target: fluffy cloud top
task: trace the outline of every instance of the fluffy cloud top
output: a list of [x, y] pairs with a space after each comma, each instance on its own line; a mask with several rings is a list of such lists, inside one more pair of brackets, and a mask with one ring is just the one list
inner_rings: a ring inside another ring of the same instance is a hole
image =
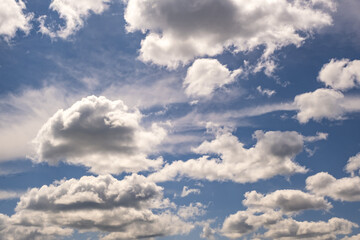
[[15, 36], [16, 32], [20, 30], [26, 33], [28, 33], [31, 28], [29, 21], [32, 19], [33, 15], [31, 14], [25, 14], [24, 11], [27, 8], [22, 0], [14, 1], [16, 0], [2, 0], [0, 3], [0, 36], [3, 35], [6, 40], [8, 40]]
[[40, 20], [40, 32], [48, 35], [53, 38], [58, 37], [65, 39], [83, 27], [85, 21], [92, 13], [96, 14], [100, 14], [106, 10], [111, 0], [78, 0], [74, 1], [70, 0], [52, 0], [50, 7], [51, 10], [58, 12], [60, 18], [65, 21], [65, 26], [61, 26], [59, 30], [55, 30], [50, 28], [45, 25], [45, 21], [46, 17], [42, 16], [39, 20]]
[[[22, 196], [16, 208], [16, 213], [10, 217], [4, 217], [4, 222], [0, 232], [3, 237], [11, 236], [15, 239], [28, 239], [35, 233], [39, 235], [39, 239], [49, 239], [49, 236], [70, 235], [74, 229], [85, 231], [101, 231], [109, 234], [101, 239], [134, 239], [188, 233], [193, 227], [168, 209], [174, 205], [167, 200], [163, 198], [162, 188], [153, 183], [148, 181], [144, 176], [134, 175], [125, 177], [121, 182], [111, 176], [83, 177], [79, 180], [73, 179], [60, 181], [48, 186], [31, 189]], [[156, 214], [152, 210], [156, 210]]]
[[332, 218], [327, 222], [320, 221], [318, 222], [310, 222], [306, 221], [302, 222], [297, 221], [292, 218], [291, 214], [310, 209], [317, 210], [327, 210], [333, 206], [323, 198], [297, 190], [278, 190], [274, 192], [264, 195], [254, 191], [246, 193], [242, 204], [247, 207], [247, 209], [228, 216], [225, 220], [221, 229], [221, 234], [230, 238], [239, 238], [249, 234], [257, 232], [261, 228], [266, 229], [263, 234], [258, 233], [256, 236], [260, 239], [316, 239], [322, 240], [335, 239], [338, 234], [347, 234], [351, 233], [353, 227], [356, 227], [357, 225], [347, 220], [338, 218]]
[[239, 142], [237, 138], [228, 132], [219, 132], [214, 140], [210, 142], [206, 141], [193, 150], [200, 154], [214, 154], [219, 155], [222, 159], [210, 159], [206, 155], [198, 159], [191, 159], [187, 161], [175, 161], [170, 164], [165, 165], [163, 169], [149, 176], [150, 179], [157, 181], [166, 181], [175, 179], [178, 177], [187, 177], [195, 179], [206, 179], [212, 181], [224, 181], [229, 180], [240, 183], [255, 182], [261, 179], [268, 179], [277, 175], [289, 175], [297, 173], [305, 173], [307, 170], [293, 161], [294, 157], [302, 150], [304, 144], [303, 140], [303, 136], [295, 132], [288, 132], [270, 131], [265, 133], [261, 131], [256, 131], [254, 136], [257, 140], [256, 145], [248, 149], [244, 147], [243, 143]]
[[307, 178], [306, 181], [306, 189], [307, 189], [317, 195], [330, 197], [336, 200], [347, 201], [360, 201], [360, 177], [345, 178], [337, 179], [331, 175], [325, 172], [321, 172]]
[[356, 171], [358, 171], [360, 168], [360, 153], [358, 153], [358, 154], [350, 158], [349, 159], [347, 165], [346, 164], [345, 169], [349, 174], [350, 172], [352, 176], [354, 176]]
[[360, 87], [360, 60], [351, 61], [348, 59], [342, 59], [340, 60], [332, 59], [329, 63], [324, 65], [319, 74], [318, 79], [322, 82], [334, 89], [341, 90], [347, 90], [356, 87]]
[[215, 89], [219, 88], [234, 81], [237, 75], [241, 73], [240, 69], [234, 71], [230, 71], [216, 59], [197, 59], [188, 69], [187, 74], [184, 81], [185, 92], [188, 96], [201, 97], [205, 97], [211, 95]]
[[140, 59], [144, 61], [176, 69], [180, 64], [185, 64], [197, 57], [206, 56], [213, 56], [221, 53], [230, 47], [234, 47], [234, 52], [251, 50], [261, 45], [265, 46], [264, 58], [268, 57], [277, 49], [292, 44], [300, 46], [306, 38], [306, 34], [312, 31], [331, 24], [332, 20], [328, 14], [318, 9], [314, 9], [313, 2], [302, 0], [293, 1], [281, 0], [266, 1], [248, 0], [226, 0], [222, 1], [212, 0], [188, 0], [184, 1], [170, 0], [126, 0], [125, 19], [127, 23], [127, 30], [131, 32], [138, 30], [148, 33], [141, 44]]
[[102, 97], [89, 96], [77, 102], [67, 109], [58, 111], [43, 125], [34, 141], [36, 148], [36, 153], [33, 159], [37, 162], [47, 162], [50, 164], [57, 164], [60, 160], [70, 164], [81, 165], [89, 167], [91, 172], [98, 173], [108, 173], [135, 172], [159, 167], [162, 163], [162, 159], [150, 160], [146, 155], [154, 151], [154, 147], [162, 141], [166, 134], [164, 129], [154, 124], [148, 132], [140, 126], [141, 114], [138, 110], [129, 110], [125, 104], [121, 101], [112, 101]]

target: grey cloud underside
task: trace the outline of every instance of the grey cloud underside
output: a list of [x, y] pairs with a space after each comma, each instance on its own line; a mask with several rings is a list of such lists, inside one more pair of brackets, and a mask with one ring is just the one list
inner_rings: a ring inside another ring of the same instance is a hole
[[1, 214], [2, 221], [0, 231], [1, 236], [17, 239], [31, 239], [31, 236], [39, 236], [35, 239], [46, 239], [52, 236], [71, 236], [74, 229], [85, 231], [101, 231], [107, 234], [100, 239], [136, 239], [187, 233], [194, 227], [171, 210], [177, 207], [163, 196], [163, 188], [149, 181], [145, 177], [134, 174], [126, 177], [120, 181], [109, 175], [96, 177], [86, 176], [79, 179], [62, 180], [51, 185], [31, 189], [21, 197], [15, 210], [15, 214], [9, 217]]
[[[126, 2], [125, 16], [128, 31], [132, 32], [139, 30], [148, 33], [141, 44], [140, 53], [141, 60], [159, 65], [175, 68], [182, 64], [187, 64], [196, 57], [207, 56], [213, 56], [221, 53], [231, 46], [235, 48], [234, 52], [251, 50], [263, 44], [266, 49], [263, 56], [264, 61], [277, 49], [292, 44], [300, 46], [306, 38], [306, 34], [312, 31], [331, 24], [332, 20], [328, 13], [319, 9], [314, 9], [312, 4], [306, 1], [294, 1], [278, 0], [269, 2], [247, 1], [242, 0], [238, 1], [229, 0], [223, 1], [210, 0], [206, 1], [178, 1], [130, 0]], [[269, 64], [263, 62], [259, 65], [260, 69]]]
[[111, 101], [104, 97], [89, 96], [75, 103], [66, 110], [60, 110], [44, 124], [34, 140], [34, 144], [36, 153], [32, 159], [37, 162], [47, 162], [50, 164], [57, 164], [60, 160], [70, 164], [81, 165], [91, 168], [89, 170], [96, 173], [120, 173], [124, 171], [133, 172], [155, 168], [161, 165], [162, 159], [160, 158], [153, 160], [147, 158], [147, 155], [156, 151], [155, 147], [162, 141], [166, 134], [166, 130], [154, 123], [147, 131], [141, 125], [142, 114], [137, 109], [131, 110], [121, 101]]

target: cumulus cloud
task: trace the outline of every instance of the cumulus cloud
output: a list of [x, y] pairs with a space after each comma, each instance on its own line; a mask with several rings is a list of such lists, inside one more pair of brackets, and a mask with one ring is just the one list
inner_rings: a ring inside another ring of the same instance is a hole
[[188, 96], [199, 97], [203, 97], [210, 96], [214, 91], [214, 90], [232, 82], [235, 81], [236, 76], [238, 76], [243, 70], [239, 69], [232, 71], [228, 70], [226, 66], [222, 65], [218, 60], [214, 59], [197, 59], [187, 71], [187, 74], [184, 81], [185, 92]]
[[358, 154], [350, 158], [349, 159], [347, 165], [346, 164], [345, 169], [349, 174], [350, 172], [352, 176], [354, 176], [356, 171], [358, 171], [360, 168], [360, 153], [358, 153]]
[[40, 29], [39, 31], [43, 34], [49, 35], [52, 38], [58, 37], [61, 38], [66, 39], [84, 26], [84, 21], [92, 14], [100, 14], [104, 12], [108, 7], [111, 0], [79, 0], [75, 1], [69, 0], [52, 0], [49, 8], [59, 14], [59, 17], [65, 21], [65, 26], [58, 26], [58, 30], [52, 28], [46, 25], [45, 21], [47, 16], [43, 16], [39, 18], [40, 25]]
[[18, 30], [25, 32], [26, 34], [30, 31], [31, 27], [30, 21], [33, 17], [33, 13], [25, 13], [26, 7], [25, 3], [21, 0], [2, 0], [0, 3], [0, 36], [3, 36], [5, 40], [9, 40], [14, 37]]
[[263, 58], [268, 58], [274, 51], [290, 44], [300, 46], [307, 37], [307, 33], [331, 24], [332, 20], [329, 14], [319, 9], [314, 9], [313, 4], [303, 0], [295, 1], [280, 0], [260, 2], [255, 0], [232, 0], [220, 1], [214, 0], [200, 1], [186, 0], [188, 1], [164, 0], [159, 1], [151, 0], [126, 0], [125, 19], [127, 23], [127, 31], [132, 32], [139, 30], [147, 34], [141, 44], [140, 59], [145, 62], [149, 62], [171, 68], [175, 68], [182, 64], [186, 64], [194, 58], [204, 56], [214, 56], [221, 53], [226, 49], [233, 48], [235, 52], [252, 50], [259, 46], [265, 46]]
[[253, 191], [245, 193], [245, 198], [242, 204], [248, 208], [231, 215], [226, 218], [220, 231], [221, 234], [230, 238], [238, 238], [255, 233], [261, 229], [266, 230], [262, 233], [258, 233], [254, 236], [264, 239], [317, 239], [322, 240], [335, 239], [338, 234], [347, 234], [351, 233], [353, 227], [357, 227], [357, 225], [347, 220], [338, 218], [332, 218], [326, 222], [322, 221], [316, 222], [305, 221], [301, 222], [293, 219], [292, 215], [297, 214], [302, 211], [307, 210], [328, 210], [333, 206], [323, 198], [315, 195], [297, 190], [279, 190], [265, 195]]
[[356, 240], [360, 238], [360, 234], [356, 234], [358, 235], [354, 235], [349, 237], [348, 236], [341, 239], [344, 240]]
[[193, 189], [189, 188], [186, 186], [184, 186], [181, 194], [181, 197], [185, 197], [189, 195], [190, 194], [199, 194], [201, 193], [200, 189]]
[[162, 141], [167, 132], [161, 127], [155, 124], [147, 131], [139, 124], [142, 116], [138, 109], [130, 110], [121, 100], [111, 101], [104, 97], [89, 96], [75, 103], [67, 109], [57, 111], [42, 127], [34, 140], [34, 144], [37, 152], [33, 158], [34, 162], [46, 162], [50, 164], [56, 164], [60, 161], [76, 165], [82, 165], [88, 167], [91, 172], [98, 173], [111, 173], [134, 172], [153, 169], [162, 165], [162, 159], [160, 158], [153, 160], [147, 158], [147, 154], [154, 152], [154, 147]]
[[339, 60], [335, 59], [331, 59], [329, 63], [324, 65], [319, 73], [318, 80], [324, 83], [325, 85], [337, 90], [347, 90], [356, 87], [360, 87], [360, 60], [355, 60], [351, 61], [348, 59], [343, 59]]
[[360, 177], [359, 176], [348, 178], [348, 177], [337, 179], [328, 173], [321, 172], [307, 178], [306, 181], [306, 189], [317, 195], [322, 196], [327, 196], [333, 198], [334, 200], [347, 201], [360, 201]]
[[253, 191], [245, 193], [245, 198], [242, 203], [249, 208], [254, 208], [263, 210], [270, 209], [278, 209], [285, 213], [291, 213], [298, 212], [304, 210], [314, 209], [319, 210], [329, 210], [333, 206], [322, 197], [319, 197], [312, 194], [306, 193], [299, 190], [278, 190], [274, 192], [266, 195]]
[[344, 234], [348, 234], [352, 232], [352, 228], [357, 226], [357, 225], [347, 220], [339, 218], [330, 218], [327, 222], [323, 221], [316, 222], [306, 221], [300, 222], [293, 219], [285, 219], [273, 225], [269, 229], [264, 235], [267, 238], [274, 239], [289, 240], [304, 239], [313, 240], [311, 239], [322, 240], [337, 239], [337, 235]]
[[346, 112], [345, 108], [341, 104], [342, 100], [344, 99], [344, 95], [340, 92], [332, 89], [318, 89], [315, 91], [302, 94], [296, 96], [294, 100], [294, 104], [298, 107], [299, 111], [297, 114], [297, 118], [300, 123], [305, 123], [312, 119], [319, 121], [324, 118], [327, 118], [332, 120], [341, 119]]
[[290, 132], [270, 131], [265, 133], [261, 131], [256, 131], [253, 137], [257, 139], [257, 143], [252, 148], [245, 148], [243, 143], [239, 142], [237, 138], [227, 131], [219, 131], [213, 141], [205, 141], [193, 151], [199, 154], [215, 154], [221, 157], [219, 159], [210, 157], [206, 155], [197, 159], [192, 159], [185, 161], [175, 161], [170, 164], [166, 164], [161, 170], [149, 176], [149, 178], [155, 181], [167, 181], [176, 179], [178, 177], [187, 177], [195, 179], [206, 179], [210, 181], [227, 181], [229, 180], [240, 183], [253, 182], [263, 179], [268, 179], [277, 175], [291, 175], [297, 173], [305, 173], [307, 170], [293, 161], [296, 155], [301, 152], [304, 144], [303, 140], [303, 136], [296, 132]]
[[[91, 176], [85, 176], [79, 179], [62, 180], [51, 185], [31, 189], [21, 197], [14, 214], [10, 217], [5, 218], [5, 223], [0, 231], [2, 237], [12, 233], [25, 235], [23, 239], [30, 239], [31, 234], [35, 232], [47, 240], [43, 233], [53, 229], [49, 236], [70, 235], [76, 229], [83, 232], [101, 231], [108, 234], [101, 239], [134, 239], [187, 233], [194, 227], [190, 224], [185, 222], [170, 210], [175, 205], [163, 197], [163, 188], [158, 186], [154, 183], [148, 181], [145, 177], [134, 174], [120, 181], [109, 175], [95, 177]], [[14, 239], [19, 239], [14, 235]]]

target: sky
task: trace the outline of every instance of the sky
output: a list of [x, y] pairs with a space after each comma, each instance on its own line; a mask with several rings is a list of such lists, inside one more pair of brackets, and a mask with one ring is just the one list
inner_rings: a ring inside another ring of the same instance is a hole
[[358, 0], [46, 0], [1, 0], [0, 5], [0, 239], [8, 240], [75, 239], [83, 240], [148, 239], [220, 239], [266, 240], [271, 239], [360, 240], [360, 21]]

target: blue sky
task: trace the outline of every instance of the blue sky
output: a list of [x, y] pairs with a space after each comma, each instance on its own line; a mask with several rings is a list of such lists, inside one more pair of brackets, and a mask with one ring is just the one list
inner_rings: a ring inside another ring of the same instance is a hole
[[360, 88], [359, 2], [355, 0], [250, 0], [122, 0], [53, 0], [39, 1], [3, 0], [0, 4], [0, 239], [281, 239], [334, 239], [351, 240], [360, 238], [360, 133]]

